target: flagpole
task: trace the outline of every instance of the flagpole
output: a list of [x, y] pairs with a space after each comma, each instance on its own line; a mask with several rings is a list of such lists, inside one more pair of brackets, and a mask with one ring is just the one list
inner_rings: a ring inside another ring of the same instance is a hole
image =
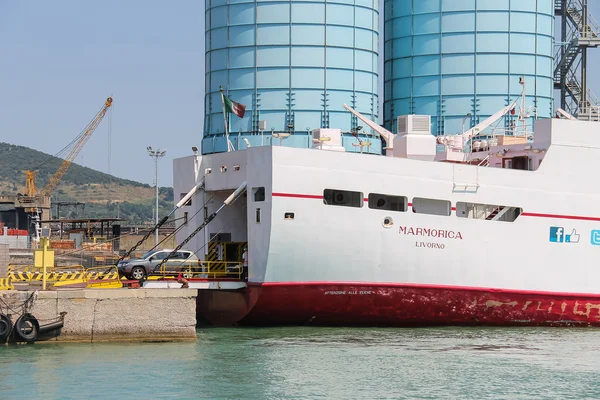
[[229, 135], [230, 119], [230, 113], [227, 113], [227, 118], [226, 122], [228, 127], [227, 131], [228, 149], [230, 148], [231, 149], [227, 151], [235, 151], [235, 150], [232, 143], [231, 143], [229, 139]]
[[220, 89], [222, 102], [224, 119], [225, 133], [226, 140], [228, 152], [230, 151], [229, 132], [228, 125], [228, 121], [226, 109], [225, 105], [224, 94], [223, 90], [222, 85], [220, 85]]

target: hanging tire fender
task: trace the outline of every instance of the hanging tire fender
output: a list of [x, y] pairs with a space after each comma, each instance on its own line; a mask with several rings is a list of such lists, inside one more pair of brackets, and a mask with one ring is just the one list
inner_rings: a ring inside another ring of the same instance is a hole
[[19, 342], [31, 342], [37, 339], [39, 332], [40, 328], [38, 320], [31, 314], [27, 313], [28, 314], [24, 314], [17, 319], [15, 323], [14, 330], [15, 340]]
[[10, 318], [4, 314], [0, 314], [0, 343], [4, 343], [9, 336], [13, 328], [13, 324]]

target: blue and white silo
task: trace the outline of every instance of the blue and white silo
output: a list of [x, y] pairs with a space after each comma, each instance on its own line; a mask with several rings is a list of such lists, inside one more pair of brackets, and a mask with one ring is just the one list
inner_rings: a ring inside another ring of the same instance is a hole
[[[340, 128], [344, 133], [354, 131], [361, 123], [341, 106], [345, 103], [374, 120], [378, 121], [378, 0], [292, 1], [206, 0], [206, 67], [205, 124], [202, 150], [203, 154], [227, 151], [225, 138], [220, 85], [231, 99], [246, 106], [244, 118], [230, 115], [230, 138], [235, 148], [246, 148], [246, 140], [253, 146], [279, 144], [279, 140], [271, 137], [272, 133], [292, 133], [283, 142], [284, 146], [312, 147], [312, 129], [325, 128]], [[343, 144], [349, 152], [358, 148], [351, 145], [357, 140], [347, 133]], [[371, 152], [381, 153], [381, 142], [373, 136]]]
[[553, 115], [553, 56], [554, 0], [385, 0], [384, 53], [384, 124], [389, 129], [394, 129], [396, 116], [408, 114], [424, 114], [432, 116], [432, 133], [437, 134], [450, 134], [462, 132], [463, 119], [466, 129], [475, 125], [510, 103], [521, 94], [520, 77], [524, 75], [527, 93], [527, 105], [532, 106], [530, 124], [537, 113], [537, 118], [547, 118]]

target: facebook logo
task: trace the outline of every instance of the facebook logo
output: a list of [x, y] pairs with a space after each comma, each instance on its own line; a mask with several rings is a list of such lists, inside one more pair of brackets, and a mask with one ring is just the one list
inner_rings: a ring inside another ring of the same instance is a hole
[[580, 234], [577, 234], [575, 229], [572, 229], [570, 234], [565, 234], [565, 231], [563, 227], [550, 227], [550, 233], [549, 238], [550, 242], [561, 243], [565, 242], [566, 243], [578, 243]]
[[550, 236], [549, 238], [550, 242], [564, 242], [564, 228], [562, 227], [550, 227]]

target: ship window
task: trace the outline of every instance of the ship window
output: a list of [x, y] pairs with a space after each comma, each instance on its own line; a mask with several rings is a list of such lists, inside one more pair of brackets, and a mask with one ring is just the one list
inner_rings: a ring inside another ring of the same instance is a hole
[[256, 208], [256, 223], [260, 223], [261, 221], [261, 210], [260, 208]]
[[522, 212], [522, 208], [516, 207], [498, 205], [494, 205], [475, 203], [457, 202], [456, 207], [456, 215], [463, 218], [476, 219], [494, 221], [514, 222]]
[[407, 197], [401, 196], [395, 196], [383, 194], [374, 193], [370, 193], [368, 199], [368, 207], [372, 209], [377, 209], [395, 211], [403, 212], [407, 211], [407, 207], [408, 201]]
[[184, 212], [184, 225], [187, 225], [188, 223], [188, 212]]
[[364, 202], [363, 193], [359, 192], [350, 191], [333, 189], [324, 189], [323, 200], [324, 204], [338, 206], [354, 207], [361, 208]]
[[265, 201], [265, 188], [263, 187], [254, 187], [253, 190], [254, 201], [256, 202], [260, 202]]
[[284, 213], [284, 219], [289, 220], [294, 219], [295, 215], [295, 213], [291, 212], [288, 212]]
[[[183, 205], [186, 206], [191, 206], [192, 204], [192, 197], [190, 197], [190, 199]], [[188, 194], [186, 193], [181, 193], [180, 196], [180, 200], [181, 200]]]
[[528, 170], [529, 163], [528, 161], [528, 157], [526, 156], [520, 156], [516, 157], [508, 158], [503, 158], [503, 168], [507, 169]]
[[436, 199], [422, 198], [413, 198], [412, 207], [413, 212], [423, 214], [435, 215], [444, 216], [450, 216], [451, 212], [451, 202], [449, 201]]

